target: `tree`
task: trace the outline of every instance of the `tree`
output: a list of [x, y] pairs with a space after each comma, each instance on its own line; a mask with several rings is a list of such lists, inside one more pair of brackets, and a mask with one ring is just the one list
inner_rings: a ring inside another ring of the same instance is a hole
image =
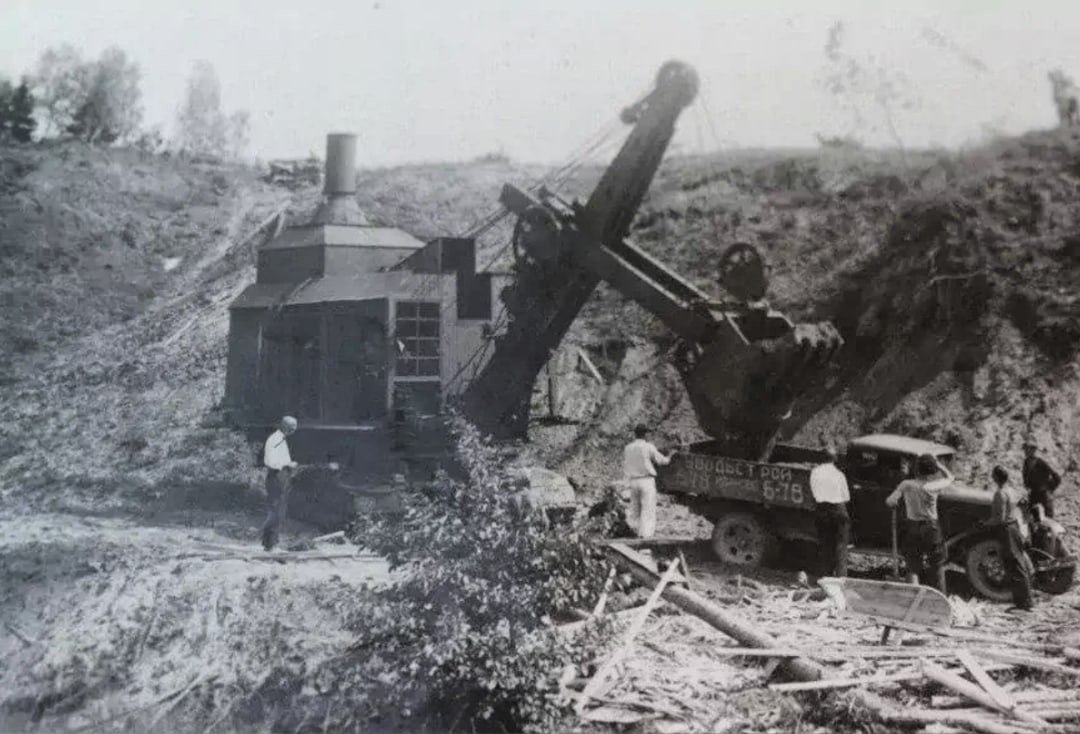
[[4, 112], [3, 129], [19, 142], [30, 142], [38, 122], [33, 117], [35, 102], [28, 79], [24, 77], [12, 94]]
[[852, 116], [853, 130], [861, 130], [868, 127], [872, 133], [879, 127], [863, 113], [876, 109], [880, 114], [886, 130], [905, 158], [905, 147], [896, 125], [896, 112], [901, 109], [910, 109], [918, 105], [918, 101], [905, 77], [898, 74], [891, 74], [871, 57], [861, 61], [843, 48], [844, 27], [842, 22], [838, 21], [829, 28], [825, 49], [827, 71], [824, 82], [825, 89], [836, 98], [844, 109]]
[[37, 103], [43, 112], [46, 125], [45, 134], [50, 135], [64, 131], [72, 124], [75, 113], [81, 105], [85, 96], [86, 66], [79, 52], [73, 46], [65, 44], [61, 46], [47, 49], [41, 56], [31, 80], [35, 92]]
[[250, 123], [249, 115], [245, 110], [236, 111], [227, 117], [222, 108], [220, 83], [213, 65], [206, 61], [200, 61], [195, 64], [188, 82], [185, 97], [177, 116], [176, 146], [189, 153], [218, 156], [242, 157], [247, 147]]
[[189, 78], [185, 98], [177, 117], [177, 143], [181, 150], [197, 154], [220, 155], [224, 154], [228, 138], [227, 122], [221, 107], [220, 83], [214, 68], [208, 61], [198, 61], [195, 65]]
[[250, 118], [249, 113], [245, 110], [237, 110], [230, 115], [228, 125], [228, 152], [234, 158], [239, 159], [243, 157], [247, 149], [249, 142]]
[[140, 104], [141, 92], [139, 88], [140, 72], [138, 65], [128, 59], [125, 53], [117, 47], [111, 47], [104, 51], [98, 61], [81, 66], [77, 75], [82, 83], [83, 94], [70, 123], [66, 128], [67, 132], [88, 142], [108, 144], [128, 137], [137, 130], [142, 116]]

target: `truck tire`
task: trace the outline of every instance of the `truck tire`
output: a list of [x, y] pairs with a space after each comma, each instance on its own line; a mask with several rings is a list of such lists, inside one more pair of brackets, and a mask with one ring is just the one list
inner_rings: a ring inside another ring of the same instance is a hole
[[1005, 571], [1003, 545], [995, 538], [986, 538], [971, 545], [966, 549], [964, 559], [967, 578], [975, 590], [984, 597], [997, 602], [1010, 601], [1012, 597]]
[[777, 539], [765, 526], [761, 520], [753, 514], [744, 512], [733, 512], [722, 515], [715, 523], [711, 539], [711, 546], [716, 556], [722, 561], [736, 565], [761, 566], [767, 562], [774, 556], [777, 545]]

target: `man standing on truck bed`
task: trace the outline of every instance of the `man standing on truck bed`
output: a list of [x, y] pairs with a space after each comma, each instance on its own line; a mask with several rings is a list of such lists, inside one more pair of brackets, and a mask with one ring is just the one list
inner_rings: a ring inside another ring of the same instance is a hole
[[1032, 610], [1032, 584], [1030, 562], [1025, 549], [1029, 542], [1027, 521], [1019, 505], [1023, 498], [1017, 490], [1008, 483], [1008, 474], [1001, 466], [994, 466], [991, 475], [996, 487], [991, 507], [991, 517], [990, 522], [997, 530], [1004, 549], [1004, 567], [1010, 584], [1014, 606], [1018, 609], [1028, 611]]
[[942, 593], [946, 593], [944, 564], [945, 560], [944, 544], [938, 518], [938, 496], [954, 479], [950, 471], [932, 454], [921, 455], [916, 464], [917, 478], [902, 481], [886, 500], [888, 507], [896, 507], [902, 497], [904, 501], [907, 521], [903, 552], [910, 580], [917, 584], [923, 575], [929, 576]]
[[821, 554], [821, 576], [845, 577], [847, 573], [848, 547], [850, 531], [850, 520], [846, 504], [851, 500], [846, 477], [836, 466], [837, 450], [831, 445], [825, 448], [827, 462], [817, 466], [811, 471], [809, 480], [810, 490], [816, 503], [815, 514], [815, 523]]
[[656, 477], [656, 465], [667, 465], [670, 461], [670, 456], [666, 456], [645, 438], [649, 432], [645, 425], [639, 423], [634, 430], [635, 439], [625, 447], [623, 457], [623, 469], [624, 479], [628, 482], [631, 494], [631, 504], [629, 524], [636, 529], [639, 538], [652, 538], [655, 533], [657, 500]]
[[264, 445], [263, 464], [267, 471], [265, 486], [268, 505], [268, 515], [262, 529], [262, 545], [267, 551], [271, 550], [278, 541], [278, 530], [284, 523], [292, 474], [298, 465], [292, 460], [286, 438], [297, 430], [297, 420], [289, 415], [281, 419], [278, 429], [269, 436]]
[[1060, 475], [1041, 457], [1036, 455], [1037, 447], [1032, 441], [1026, 441], [1022, 446], [1025, 457], [1022, 472], [1023, 483], [1029, 494], [1029, 506], [1033, 509], [1036, 504], [1042, 505], [1046, 517], [1054, 518], [1053, 494], [1059, 486], [1061, 479]]

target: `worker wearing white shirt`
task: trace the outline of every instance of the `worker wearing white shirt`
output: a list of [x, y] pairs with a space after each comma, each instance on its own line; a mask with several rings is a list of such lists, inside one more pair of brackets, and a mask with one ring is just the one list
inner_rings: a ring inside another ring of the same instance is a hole
[[267, 470], [265, 486], [268, 504], [268, 515], [262, 529], [262, 545], [267, 550], [271, 550], [277, 542], [279, 529], [285, 521], [292, 472], [298, 465], [292, 460], [286, 438], [297, 430], [297, 420], [290, 416], [284, 416], [281, 421], [278, 429], [269, 436], [264, 445], [263, 456], [263, 463]]
[[815, 467], [811, 472], [809, 481], [811, 493], [816, 503], [815, 525], [821, 550], [821, 576], [845, 577], [847, 573], [847, 554], [850, 531], [850, 520], [847, 509], [850, 496], [847, 479], [836, 465], [837, 455], [836, 449], [830, 446], [826, 448], [827, 461]]
[[646, 426], [639, 424], [635, 429], [635, 440], [625, 447], [623, 458], [623, 473], [631, 492], [631, 506], [628, 521], [640, 538], [651, 538], [655, 535], [657, 494], [655, 481], [657, 465], [669, 465], [670, 457], [663, 454], [645, 438], [649, 432]]

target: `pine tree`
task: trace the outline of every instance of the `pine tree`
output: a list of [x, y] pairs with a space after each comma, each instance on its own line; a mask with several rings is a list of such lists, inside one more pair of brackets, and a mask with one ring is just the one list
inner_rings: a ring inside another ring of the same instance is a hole
[[5, 126], [15, 140], [21, 142], [30, 142], [38, 122], [33, 117], [35, 102], [28, 80], [24, 77], [9, 99], [5, 116]]

